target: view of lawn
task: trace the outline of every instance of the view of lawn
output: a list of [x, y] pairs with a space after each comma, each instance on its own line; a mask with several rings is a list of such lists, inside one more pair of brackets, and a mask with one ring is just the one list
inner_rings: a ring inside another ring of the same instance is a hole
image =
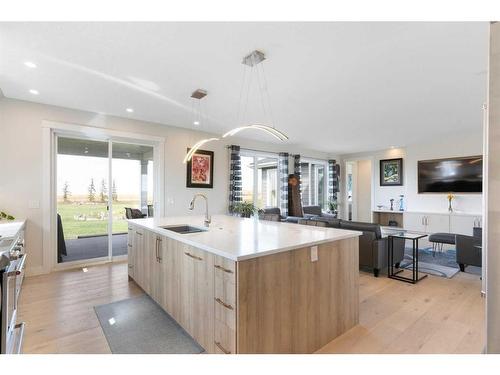
[[[107, 234], [108, 218], [106, 207], [106, 203], [94, 202], [95, 203], [85, 202], [58, 202], [57, 211], [60, 215], [62, 220], [63, 228], [65, 239], [74, 239], [81, 235]], [[113, 233], [127, 232], [127, 223], [125, 219], [125, 211], [124, 207], [130, 207], [135, 208], [139, 207], [139, 201], [120, 201], [113, 203]]]

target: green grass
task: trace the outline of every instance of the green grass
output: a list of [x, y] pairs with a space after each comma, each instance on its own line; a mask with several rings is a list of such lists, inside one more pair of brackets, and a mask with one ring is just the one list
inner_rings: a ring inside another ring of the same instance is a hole
[[[72, 202], [66, 203], [58, 202], [57, 211], [61, 217], [65, 239], [73, 239], [81, 235], [85, 235], [108, 234], [108, 219], [106, 207], [106, 203]], [[139, 201], [128, 201], [126, 202], [115, 202], [113, 205], [113, 233], [127, 232], [127, 223], [125, 219], [125, 211], [124, 207], [130, 207], [134, 208], [139, 207]]]

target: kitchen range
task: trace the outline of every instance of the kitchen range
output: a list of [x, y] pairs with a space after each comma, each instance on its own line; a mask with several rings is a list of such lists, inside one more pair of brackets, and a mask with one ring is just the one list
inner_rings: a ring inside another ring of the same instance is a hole
[[0, 307], [1, 319], [0, 354], [17, 354], [21, 353], [24, 328], [24, 323], [16, 323], [18, 302], [24, 275], [26, 256], [24, 244], [24, 234], [25, 222], [17, 221], [0, 224]]

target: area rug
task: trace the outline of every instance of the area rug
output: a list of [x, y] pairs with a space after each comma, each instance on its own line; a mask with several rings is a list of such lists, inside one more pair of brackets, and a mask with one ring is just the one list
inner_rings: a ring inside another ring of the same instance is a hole
[[198, 354], [205, 350], [186, 333], [179, 324], [147, 295], [141, 296], [94, 307], [97, 316], [111, 350], [115, 354]]
[[[425, 273], [441, 277], [451, 278], [459, 272], [459, 267], [456, 261], [456, 250], [452, 249], [441, 252], [433, 252], [431, 248], [427, 248], [423, 249], [419, 249], [419, 272]], [[401, 268], [407, 269], [411, 269], [413, 263], [412, 248], [406, 248], [404, 259], [401, 263]]]

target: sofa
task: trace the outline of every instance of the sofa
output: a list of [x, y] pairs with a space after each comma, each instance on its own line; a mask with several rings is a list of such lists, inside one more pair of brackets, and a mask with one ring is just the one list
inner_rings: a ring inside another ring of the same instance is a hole
[[460, 235], [457, 234], [455, 239], [456, 251], [456, 261], [459, 265], [461, 271], [464, 272], [465, 271], [465, 267], [469, 265], [473, 266], [482, 267], [482, 232], [481, 228], [474, 228], [473, 233], [475, 234], [472, 236]]
[[[378, 277], [380, 271], [388, 267], [388, 239], [382, 236], [380, 225], [376, 224], [368, 223], [339, 220], [339, 228], [342, 229], [359, 231], [363, 233], [359, 238], [359, 264], [360, 268], [370, 268], [373, 272], [374, 276]], [[399, 268], [400, 264], [404, 257], [405, 243], [405, 239], [393, 238], [393, 245], [394, 267]]]
[[[378, 224], [348, 221], [329, 217], [309, 216], [311, 217], [297, 218], [297, 223], [315, 226], [323, 226], [349, 230], [359, 231], [363, 233], [359, 238], [359, 264], [360, 268], [369, 268], [377, 278], [381, 270], [388, 268], [388, 239], [382, 236], [381, 226]], [[405, 243], [405, 239], [393, 238], [394, 267], [399, 268], [400, 264], [404, 257]], [[293, 220], [286, 220], [289, 222], [296, 222]]]
[[298, 223], [300, 219], [312, 220], [323, 221], [327, 223], [327, 226], [333, 226], [335, 225], [330, 223], [337, 223], [338, 221], [335, 214], [323, 213], [321, 207], [317, 205], [313, 206], [303, 206], [303, 217], [292, 216], [288, 216], [285, 220], [291, 223]]

